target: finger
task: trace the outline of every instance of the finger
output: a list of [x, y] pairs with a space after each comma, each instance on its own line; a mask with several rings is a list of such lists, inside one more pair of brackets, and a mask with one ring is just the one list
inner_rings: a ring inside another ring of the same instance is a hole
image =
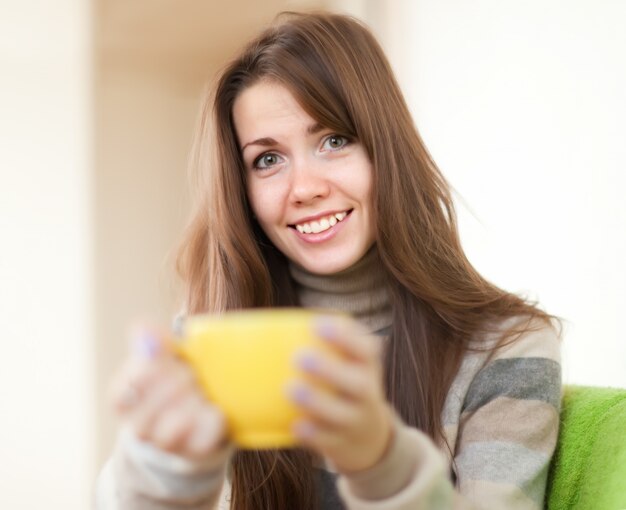
[[155, 328], [142, 323], [136, 323], [130, 327], [129, 336], [129, 347], [130, 355], [119, 374], [114, 379], [109, 390], [110, 399], [117, 411], [122, 415], [138, 404], [138, 402], [147, 388], [153, 385], [155, 377], [160, 373], [161, 367], [155, 362], [164, 358], [171, 350], [168, 338]]
[[158, 386], [159, 382], [163, 375], [172, 371], [172, 364], [176, 360], [165, 358], [154, 360], [147, 360], [131, 358], [124, 365], [120, 372], [113, 381], [110, 392], [113, 404], [117, 411], [122, 415], [127, 414], [139, 405], [152, 388]]
[[130, 375], [132, 369], [131, 366], [131, 361], [127, 360], [123, 364], [121, 369], [117, 372], [111, 381], [108, 388], [108, 399], [112, 406], [119, 414], [123, 414], [130, 409], [138, 398], [136, 398], [131, 394], [137, 390], [132, 387]]
[[153, 428], [152, 435], [153, 442], [162, 449], [173, 452], [183, 449], [183, 445], [187, 438], [193, 430], [196, 420], [200, 413], [201, 401], [201, 397], [195, 393], [191, 393], [183, 397], [181, 401], [169, 406], [159, 417]]
[[187, 436], [183, 446], [183, 453], [189, 457], [199, 459], [206, 458], [207, 455], [219, 448], [223, 447], [227, 439], [227, 431], [225, 415], [216, 407], [205, 402], [200, 408], [198, 418], [194, 421], [194, 425], [191, 431]]
[[343, 437], [338, 433], [332, 430], [325, 429], [316, 424], [312, 421], [308, 419], [302, 419], [295, 422], [292, 428], [293, 433], [299, 443], [320, 453], [325, 454], [326, 452], [336, 450], [344, 441]]
[[369, 334], [357, 323], [346, 319], [328, 316], [322, 316], [315, 321], [315, 332], [325, 341], [343, 354], [347, 356], [363, 362], [370, 363], [380, 358], [380, 339]]
[[371, 366], [322, 355], [312, 350], [302, 350], [296, 356], [296, 365], [303, 371], [314, 378], [314, 380], [330, 386], [337, 391], [345, 396], [359, 400], [371, 396], [374, 391], [375, 383], [380, 379], [378, 370], [373, 370]]
[[130, 415], [131, 423], [137, 435], [142, 439], [147, 439], [151, 437], [153, 429], [159, 415], [166, 412], [168, 407], [177, 405], [183, 396], [187, 393], [195, 391], [193, 378], [189, 372], [184, 370], [181, 370], [173, 374], [168, 375], [168, 379], [159, 382], [157, 386], [151, 389], [142, 399], [141, 403], [134, 409]]
[[358, 422], [359, 412], [358, 406], [351, 402], [340, 398], [325, 391], [316, 389], [310, 385], [303, 383], [294, 383], [288, 389], [288, 393], [289, 397], [295, 405], [305, 412], [307, 417], [318, 425], [323, 427], [338, 428], [346, 428]]

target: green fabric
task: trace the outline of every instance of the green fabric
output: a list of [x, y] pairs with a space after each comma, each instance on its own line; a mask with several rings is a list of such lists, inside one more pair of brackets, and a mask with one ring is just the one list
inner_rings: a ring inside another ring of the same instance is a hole
[[557, 449], [551, 465], [546, 496], [546, 509], [551, 510], [621, 510], [626, 509], [626, 390], [620, 389], [568, 386], [565, 390], [562, 402], [561, 419], [561, 427]]

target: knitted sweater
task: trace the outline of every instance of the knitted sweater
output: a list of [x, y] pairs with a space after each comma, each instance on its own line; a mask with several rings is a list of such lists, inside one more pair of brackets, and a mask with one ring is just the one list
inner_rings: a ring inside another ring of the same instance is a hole
[[[542, 509], [549, 464], [557, 442], [561, 393], [560, 346], [556, 332], [552, 328], [544, 327], [537, 331], [528, 333], [490, 358], [485, 350], [467, 353], [448, 393], [442, 413], [445, 437], [448, 447], [433, 442], [427, 435], [396, 420], [393, 442], [384, 459], [369, 470], [348, 476], [336, 476], [330, 473], [322, 472], [322, 503], [325, 510], [343, 507], [352, 510], [480, 509]], [[226, 466], [231, 450], [227, 448], [209, 463], [197, 464], [159, 450], [138, 440], [129, 431], [123, 431], [115, 451], [101, 473], [97, 488], [97, 510], [229, 509], [229, 484], [225, 477]], [[383, 285], [375, 266], [376, 254], [371, 252], [355, 266], [338, 275], [326, 276], [312, 275], [294, 266], [291, 270], [302, 305], [348, 310], [372, 331], [385, 332], [391, 316]], [[497, 341], [498, 334], [478, 342], [483, 347]], [[502, 323], [503, 330], [515, 323], [515, 318]]]

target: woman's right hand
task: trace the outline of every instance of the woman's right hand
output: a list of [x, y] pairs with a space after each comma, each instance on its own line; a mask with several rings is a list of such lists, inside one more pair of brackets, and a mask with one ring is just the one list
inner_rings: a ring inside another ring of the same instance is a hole
[[209, 460], [212, 455], [222, 450], [226, 442], [226, 423], [223, 413], [204, 397], [190, 368], [175, 355], [167, 337], [143, 326], [133, 335], [132, 352], [115, 378], [111, 390], [113, 403], [118, 413], [139, 439], [151, 443], [161, 449], [195, 461]]

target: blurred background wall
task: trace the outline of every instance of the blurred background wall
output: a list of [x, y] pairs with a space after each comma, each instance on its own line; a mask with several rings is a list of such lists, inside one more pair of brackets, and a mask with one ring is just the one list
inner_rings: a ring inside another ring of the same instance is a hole
[[421, 133], [433, 157], [456, 190], [462, 240], [470, 260], [485, 277], [512, 292], [523, 292], [568, 321], [563, 349], [565, 382], [626, 387], [626, 346], [622, 314], [626, 307], [626, 203], [624, 199], [626, 152], [626, 3], [613, 0], [530, 0], [523, 2], [435, 0], [407, 0], [385, 4], [385, 42]]
[[95, 376], [94, 281], [93, 261], [95, 235], [92, 151], [93, 139], [91, 74], [93, 70], [90, 4], [81, 0], [29, 1], [0, 4], [0, 330], [0, 509], [65, 508], [75, 510], [87, 508], [96, 458]]
[[569, 319], [565, 342], [566, 382], [626, 387], [626, 346], [618, 319], [626, 304], [626, 202], [622, 197], [626, 159], [626, 68], [626, 4], [618, 1], [530, 1], [525, 3], [445, 0], [242, 1], [95, 0], [91, 2], [25, 0], [16, 4], [0, 0], [0, 319], [3, 330], [0, 387], [3, 412], [0, 422], [0, 508], [47, 508], [82, 509], [90, 506], [94, 476], [112, 449], [116, 424], [106, 400], [107, 387], [126, 350], [126, 328], [135, 317], [147, 317], [166, 325], [179, 307], [172, 255], [189, 211], [185, 164], [202, 91], [217, 69], [246, 39], [280, 10], [327, 7], [357, 15], [371, 25], [386, 49], [427, 146], [455, 189], [462, 237], [470, 259], [484, 275], [502, 287], [540, 300], [545, 309]]

